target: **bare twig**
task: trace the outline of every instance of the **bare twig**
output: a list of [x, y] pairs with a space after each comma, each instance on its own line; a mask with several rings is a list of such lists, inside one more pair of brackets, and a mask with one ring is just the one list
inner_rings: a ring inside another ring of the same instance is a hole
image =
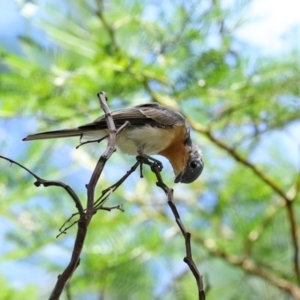
[[[7, 158], [1, 155], [0, 157], [12, 163], [17, 165], [25, 170], [33, 176], [36, 180], [35, 185], [38, 186], [42, 185], [46, 187], [51, 186], [58, 186], [64, 188], [68, 193], [71, 197], [75, 203], [80, 217], [78, 221], [78, 230], [76, 240], [77, 241], [83, 236], [85, 236], [87, 227], [84, 221], [85, 217], [84, 210], [80, 201], [77, 195], [72, 188], [62, 182], [58, 181], [45, 180], [41, 178], [25, 167], [19, 163], [18, 163], [11, 159]], [[75, 242], [72, 257], [70, 263], [62, 275], [59, 276], [56, 286], [53, 291], [49, 299], [58, 299], [65, 285], [70, 278], [72, 274], [79, 264], [79, 256], [83, 245]], [[76, 257], [78, 253], [78, 259]]]
[[[299, 285], [300, 283], [299, 251], [298, 236], [298, 228], [296, 224], [296, 218], [294, 209], [293, 205], [295, 197], [292, 197], [287, 193], [271, 178], [267, 174], [261, 170], [255, 165], [238, 153], [234, 148], [229, 146], [219, 139], [215, 137], [212, 133], [210, 128], [202, 125], [195, 121], [191, 117], [188, 120], [192, 128], [197, 131], [205, 135], [209, 140], [228, 153], [237, 161], [239, 162], [256, 174], [256, 176], [268, 186], [284, 201], [284, 206], [286, 209], [288, 217], [288, 221], [290, 225], [290, 231], [291, 239], [294, 251], [292, 259], [294, 271]], [[155, 94], [145, 78], [144, 83], [146, 89], [152, 97], [155, 102], [161, 102], [159, 97]]]
[[69, 229], [74, 226], [74, 225], [78, 223], [79, 220], [77, 220], [73, 221], [70, 225], [66, 226], [66, 224], [70, 222], [73, 218], [73, 217], [78, 215], [78, 213], [75, 213], [71, 215], [62, 225], [59, 229], [59, 234], [55, 237], [57, 238], [61, 236], [62, 234], [66, 234], [68, 229]]
[[[105, 210], [110, 211], [113, 209], [118, 209], [124, 212], [124, 210], [121, 205], [117, 205], [112, 207], [105, 207], [103, 206], [113, 192], [135, 171], [140, 164], [141, 163], [137, 161], [131, 168], [131, 169], [127, 171], [125, 175], [122, 177], [115, 183], [109, 187], [102, 191], [102, 195], [95, 201], [94, 206], [94, 214], [99, 210]], [[67, 230], [71, 228], [73, 226], [78, 223], [79, 220], [74, 221], [71, 225], [66, 226], [67, 223], [71, 221], [74, 217], [78, 215], [78, 213], [73, 213], [62, 225], [59, 230], [60, 233], [56, 236], [58, 237], [63, 234], [66, 234]], [[128, 123], [127, 122], [118, 129], [117, 133], [125, 127]], [[86, 211], [85, 209], [84, 212]]]
[[191, 246], [191, 235], [185, 228], [181, 220], [180, 216], [176, 207], [173, 201], [173, 189], [170, 189], [163, 181], [160, 172], [161, 171], [155, 162], [154, 163], [143, 157], [140, 157], [139, 160], [141, 163], [146, 164], [150, 166], [152, 171], [156, 174], [157, 181], [156, 185], [163, 189], [168, 198], [168, 204], [170, 207], [175, 218], [177, 224], [181, 231], [185, 241], [186, 255], [184, 261], [189, 267], [197, 283], [198, 291], [198, 300], [205, 300], [205, 292], [204, 290], [202, 276], [193, 260]]
[[98, 95], [101, 107], [105, 113], [106, 121], [108, 127], [109, 133], [108, 143], [106, 149], [98, 161], [95, 169], [87, 186], [87, 217], [89, 221], [94, 213], [94, 193], [95, 187], [102, 172], [106, 162], [115, 150], [116, 128], [112, 117], [109, 109], [106, 103], [107, 99], [105, 92], [100, 92]]
[[127, 171], [125, 175], [117, 181], [117, 182], [106, 189], [102, 191], [102, 195], [96, 200], [94, 207], [96, 210], [102, 207], [103, 204], [106, 200], [109, 195], [113, 192], [129, 177], [137, 168], [140, 164], [138, 161], [131, 167], [131, 169]]
[[21, 164], [11, 159], [4, 156], [0, 155], [0, 159], [1, 158], [8, 161], [13, 164], [17, 165], [28, 172], [29, 173], [36, 179], [35, 186], [40, 187], [38, 186], [43, 185], [45, 187], [53, 186], [57, 186], [65, 189], [75, 203], [77, 209], [80, 215], [84, 215], [84, 210], [80, 201], [77, 195], [71, 187], [62, 182], [58, 181], [46, 180], [41, 178], [35, 174], [27, 168]]
[[104, 92], [100, 92], [98, 95], [101, 107], [105, 113], [106, 120], [108, 128], [109, 134], [107, 147], [103, 154], [98, 161], [92, 175], [90, 180], [87, 186], [87, 207], [83, 214], [82, 212], [77, 223], [78, 228], [71, 259], [68, 265], [61, 275], [58, 276], [58, 279], [49, 299], [54, 300], [59, 299], [60, 296], [65, 286], [72, 276], [73, 273], [78, 266], [80, 262], [80, 257], [89, 224], [94, 213], [94, 205], [95, 199], [94, 195], [95, 187], [97, 183], [102, 172], [106, 162], [115, 150], [115, 144], [117, 131], [112, 117], [109, 109], [106, 102], [107, 100], [106, 94]]
[[[113, 209], [118, 209], [123, 211], [121, 205], [117, 205], [109, 207], [104, 207], [103, 204], [114, 191], [141, 165], [141, 176], [142, 174], [142, 164], [150, 165], [157, 178], [157, 186], [163, 189], [168, 197], [168, 203], [175, 217], [175, 219], [185, 239], [186, 253], [184, 260], [192, 272], [196, 280], [198, 288], [199, 300], [205, 300], [205, 294], [203, 288], [202, 278], [193, 260], [192, 255], [190, 237], [192, 236], [186, 230], [181, 220], [178, 212], [173, 202], [173, 190], [166, 186], [163, 181], [160, 173], [162, 169], [162, 165], [159, 161], [139, 156], [136, 162], [129, 171], [113, 185], [102, 192], [102, 196], [95, 201], [95, 187], [102, 173], [104, 167], [107, 161], [115, 150], [116, 136], [119, 132], [125, 128], [129, 123], [124, 123], [117, 131], [112, 116], [106, 103], [107, 99], [104, 92], [100, 92], [98, 96], [101, 106], [105, 114], [108, 130], [109, 131], [107, 148], [98, 161], [87, 187], [87, 202], [86, 209], [84, 209], [76, 193], [67, 185], [60, 181], [44, 180], [22, 165], [8, 158], [1, 156], [0, 157], [19, 166], [31, 174], [36, 180], [35, 185], [38, 186], [42, 185], [46, 186], [59, 186], [65, 189], [74, 201], [78, 212], [71, 215], [71, 217], [61, 226], [59, 235], [64, 234], [71, 227], [77, 223], [78, 228], [71, 258], [67, 267], [58, 278], [49, 299], [51, 300], [58, 299], [80, 263], [80, 257], [90, 221], [95, 213], [100, 209], [109, 211]], [[80, 215], [78, 219], [68, 226], [65, 225], [76, 215]], [[96, 140], [92, 142], [98, 142], [101, 140]]]
[[99, 139], [86, 141], [84, 142], [80, 142], [80, 143], [77, 147], [76, 145], [76, 149], [77, 149], [82, 146], [90, 143], [99, 143], [107, 138], [109, 136], [108, 134], [103, 137]]

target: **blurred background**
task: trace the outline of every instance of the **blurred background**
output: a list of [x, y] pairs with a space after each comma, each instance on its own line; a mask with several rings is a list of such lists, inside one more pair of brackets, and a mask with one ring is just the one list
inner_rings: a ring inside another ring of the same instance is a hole
[[[168, 162], [164, 159], [163, 180], [175, 190], [175, 200], [185, 226], [191, 232], [194, 259], [204, 278], [208, 299], [300, 299], [299, 241], [300, 137], [300, 61], [299, 57], [300, 23], [299, 2], [295, 0], [278, 1], [208, 0], [188, 1], [98, 0], [84, 1], [26, 0], [10, 1], [1, 0], [0, 16], [0, 154], [16, 160], [44, 179], [60, 180], [73, 187], [85, 204], [85, 186], [105, 145], [91, 144], [75, 149], [79, 142], [77, 138], [29, 142], [21, 142], [26, 135], [41, 131], [75, 127], [93, 120], [102, 114], [96, 94], [100, 91], [107, 92], [111, 110], [153, 101], [178, 110], [188, 118], [193, 128], [192, 136], [203, 152], [205, 168], [200, 178], [190, 185], [173, 184], [174, 174]], [[136, 171], [110, 198], [109, 205], [121, 204], [126, 211], [99, 211], [92, 220], [80, 264], [61, 299], [197, 299], [196, 281], [183, 261], [185, 253], [184, 242], [167, 204], [165, 194], [155, 186], [155, 176], [146, 168], [143, 179]], [[0, 281], [1, 299], [47, 299], [58, 276], [69, 262], [77, 226], [68, 230], [67, 234], [56, 238], [60, 226], [77, 210], [67, 193], [57, 187], [35, 187], [33, 177], [18, 167], [0, 159]], [[126, 156], [117, 151], [108, 162], [97, 189], [97, 193], [116, 181], [134, 164], [136, 158]]]

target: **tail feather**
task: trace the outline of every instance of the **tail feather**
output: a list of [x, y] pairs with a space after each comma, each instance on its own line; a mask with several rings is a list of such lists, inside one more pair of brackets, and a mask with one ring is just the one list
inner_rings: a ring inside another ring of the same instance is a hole
[[44, 139], [61, 138], [70, 137], [81, 136], [84, 132], [85, 134], [86, 130], [82, 130], [77, 128], [73, 129], [71, 129], [61, 130], [51, 131], [45, 132], [29, 135], [23, 139], [23, 141], [40, 140]]

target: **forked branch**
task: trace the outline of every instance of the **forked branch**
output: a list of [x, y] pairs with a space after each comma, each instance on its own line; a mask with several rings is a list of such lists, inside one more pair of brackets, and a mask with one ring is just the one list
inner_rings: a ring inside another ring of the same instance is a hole
[[[115, 150], [116, 139], [116, 135], [130, 123], [126, 122], [122, 126], [116, 129], [113, 118], [107, 105], [107, 100], [105, 92], [100, 92], [98, 95], [101, 107], [105, 113], [108, 131], [108, 141], [106, 149], [98, 161], [87, 186], [87, 199], [86, 208], [84, 208], [79, 198], [72, 188], [64, 183], [59, 181], [49, 180], [42, 179], [27, 168], [15, 161], [6, 157], [0, 155], [0, 157], [22, 168], [32, 175], [36, 180], [35, 185], [38, 186], [42, 185], [46, 187], [51, 186], [58, 186], [65, 189], [74, 202], [78, 212], [73, 214], [63, 225], [60, 229], [60, 235], [67, 232], [66, 230], [76, 224], [78, 228], [71, 258], [69, 263], [63, 272], [59, 276], [50, 296], [49, 300], [55, 300], [59, 298], [80, 262], [80, 257], [89, 225], [94, 214], [99, 210], [107, 210], [116, 209], [123, 210], [120, 205], [109, 207], [104, 206], [110, 195], [140, 166], [140, 174], [142, 178], [142, 168], [143, 164], [149, 165], [156, 176], [157, 180], [157, 186], [163, 189], [168, 198], [168, 203], [171, 209], [177, 223], [185, 240], [186, 254], [184, 261], [189, 267], [195, 278], [197, 283], [199, 300], [204, 300], [205, 296], [202, 278], [193, 260], [190, 240], [192, 235], [186, 231], [176, 207], [173, 201], [173, 190], [168, 187], [163, 181], [160, 173], [162, 169], [162, 164], [158, 161], [154, 159], [141, 156], [137, 156], [137, 161], [126, 174], [110, 187], [102, 191], [102, 195], [97, 199], [95, 199], [95, 188], [107, 161]], [[68, 226], [65, 225], [75, 216], [80, 217]], [[100, 142], [100, 140], [96, 140], [92, 142]]]

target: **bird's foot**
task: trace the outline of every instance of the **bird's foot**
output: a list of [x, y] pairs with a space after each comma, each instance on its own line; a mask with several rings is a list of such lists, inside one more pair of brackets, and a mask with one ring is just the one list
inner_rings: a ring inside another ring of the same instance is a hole
[[163, 164], [158, 160], [153, 158], [153, 157], [143, 154], [139, 154], [136, 158], [139, 163], [140, 161], [140, 174], [141, 178], [143, 177], [142, 170], [142, 165], [145, 164], [149, 165], [151, 168], [152, 169], [156, 169], [160, 172], [161, 172], [163, 168]]

